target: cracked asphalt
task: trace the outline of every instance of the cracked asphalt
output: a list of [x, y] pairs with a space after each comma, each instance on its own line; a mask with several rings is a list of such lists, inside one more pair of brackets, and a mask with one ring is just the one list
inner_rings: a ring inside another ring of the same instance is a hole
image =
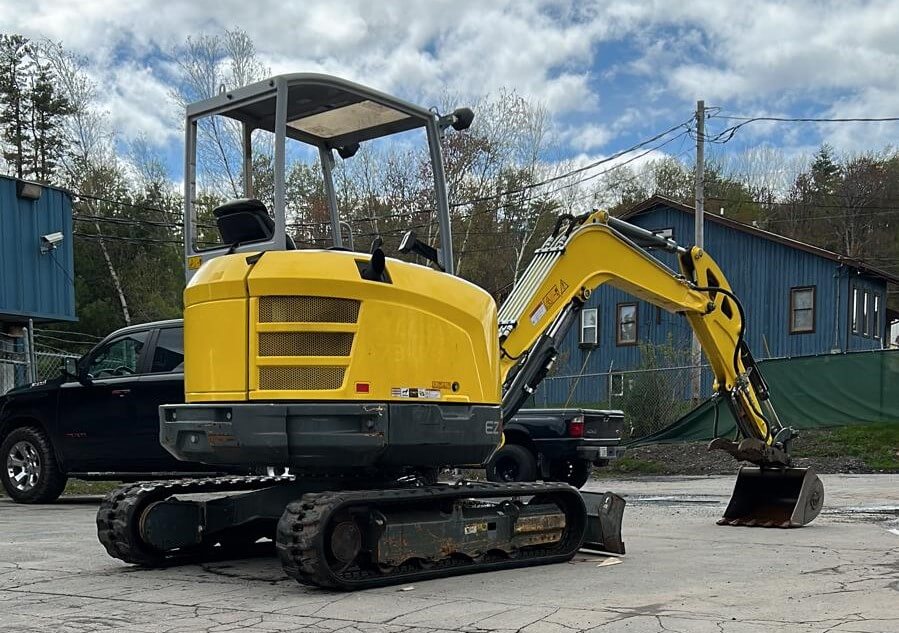
[[755, 631], [899, 633], [899, 475], [825, 475], [826, 510], [811, 526], [796, 530], [719, 527], [714, 524], [730, 494], [733, 477], [667, 478], [591, 482], [589, 490], [612, 490], [627, 496], [624, 531], [628, 554], [618, 564], [598, 566], [607, 559], [582, 554], [572, 563], [422, 582], [403, 592], [396, 587], [353, 593], [337, 593], [301, 587], [283, 575], [274, 557], [227, 561], [162, 570], [140, 570], [109, 558], [96, 539], [94, 521], [98, 498], [69, 499], [47, 506], [19, 506], [0, 498], [0, 631], [49, 631], [68, 632], [271, 631], [423, 633], [497, 631], [535, 633], [586, 631], [750, 633]]

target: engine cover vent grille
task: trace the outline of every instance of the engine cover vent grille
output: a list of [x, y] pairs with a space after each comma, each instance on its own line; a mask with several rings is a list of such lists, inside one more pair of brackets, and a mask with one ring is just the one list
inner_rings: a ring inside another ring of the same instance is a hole
[[329, 366], [260, 366], [259, 371], [259, 388], [263, 390], [332, 390], [339, 389], [342, 385], [346, 368]]
[[259, 356], [267, 357], [290, 356], [350, 356], [354, 335], [350, 332], [261, 332], [259, 336]]
[[259, 302], [259, 323], [319, 322], [334, 323], [357, 323], [360, 301], [353, 299], [307, 296], [262, 296]]

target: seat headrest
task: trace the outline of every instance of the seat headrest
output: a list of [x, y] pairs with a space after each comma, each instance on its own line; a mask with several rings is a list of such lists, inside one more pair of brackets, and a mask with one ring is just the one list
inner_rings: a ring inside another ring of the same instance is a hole
[[265, 205], [257, 199], [242, 198], [230, 201], [215, 208], [213, 212], [222, 241], [226, 244], [245, 243], [269, 240], [274, 234], [274, 222], [268, 213]]

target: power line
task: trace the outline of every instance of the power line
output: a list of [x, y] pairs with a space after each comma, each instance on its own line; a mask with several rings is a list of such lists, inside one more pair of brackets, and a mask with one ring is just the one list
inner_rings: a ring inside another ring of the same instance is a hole
[[845, 118], [781, 117], [769, 116], [765, 115], [761, 116], [746, 116], [724, 115], [714, 114], [709, 118], [716, 118], [734, 120], [739, 120], [747, 122], [762, 121], [789, 122], [882, 122], [899, 121], [899, 117], [863, 117]]
[[108, 240], [141, 243], [168, 244], [182, 245], [184, 242], [177, 240], [169, 240], [139, 237], [117, 236], [104, 234], [84, 233], [75, 231], [73, 234], [74, 236], [100, 240]]
[[754, 117], [720, 115], [716, 114], [709, 118], [716, 118], [742, 121], [740, 123], [725, 129], [714, 136], [704, 136], [708, 142], [722, 144], [729, 142], [740, 128], [751, 123], [762, 121], [773, 122], [808, 122], [831, 123], [862, 122], [882, 122], [899, 121], [899, 117], [866, 117], [844, 118], [800, 117], [752, 116]]
[[54, 330], [42, 328], [35, 328], [34, 331], [36, 335], [54, 335], [70, 337], [71, 336], [76, 338], [81, 337], [90, 339], [94, 341], [101, 340], [103, 337], [88, 333], [71, 330]]
[[496, 194], [474, 198], [451, 205], [456, 207], [490, 200], [518, 193], [563, 179], [591, 169], [614, 160], [648, 145], [681, 128], [687, 128], [693, 119], [691, 118], [650, 138], [640, 142], [630, 147], [615, 153], [608, 157], [593, 162], [589, 164], [552, 177], [536, 183], [526, 185]]

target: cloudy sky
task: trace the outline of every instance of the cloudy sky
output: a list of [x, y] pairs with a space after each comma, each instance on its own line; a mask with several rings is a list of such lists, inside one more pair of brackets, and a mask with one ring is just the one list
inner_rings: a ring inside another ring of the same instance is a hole
[[[559, 140], [557, 152], [566, 157], [606, 156], [689, 118], [699, 97], [725, 115], [769, 115], [815, 117], [887, 117], [899, 114], [899, 2], [695, 0], [561, 2], [557, 1], [381, 0], [258, 0], [176, 1], [154, 0], [0, 0], [0, 31], [53, 39], [88, 59], [90, 70], [101, 86], [103, 103], [123, 141], [144, 135], [177, 165], [180, 152], [180, 117], [167, 96], [176, 73], [171, 54], [189, 36], [241, 27], [254, 39], [262, 59], [274, 72], [318, 71], [337, 74], [430, 106], [447, 90], [469, 99], [505, 86], [542, 102], [552, 111]], [[812, 149], [825, 140], [843, 151], [881, 149], [895, 140], [899, 127], [891, 123], [823, 124], [755, 124], [740, 129], [727, 151], [767, 144], [795, 153]], [[690, 140], [682, 139], [664, 149], [673, 155], [690, 155]], [[734, 123], [714, 118], [708, 122], [712, 133]]]

